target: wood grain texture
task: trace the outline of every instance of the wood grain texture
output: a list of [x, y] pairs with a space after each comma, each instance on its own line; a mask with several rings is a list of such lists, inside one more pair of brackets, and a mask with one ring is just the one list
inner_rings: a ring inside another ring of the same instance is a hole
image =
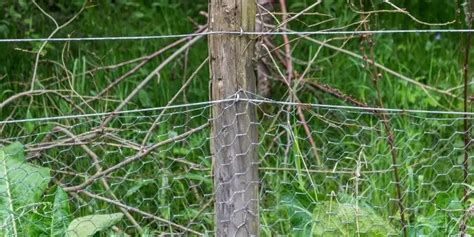
[[[257, 134], [256, 111], [252, 104], [242, 101], [222, 103], [213, 106], [213, 123], [211, 141], [211, 149], [213, 156], [216, 236], [258, 236], [259, 232], [258, 203], [258, 166], [256, 149], [258, 141]], [[255, 93], [256, 85], [253, 63], [254, 49], [255, 42], [249, 36], [229, 35], [211, 35], [208, 39], [209, 47], [211, 82], [211, 95], [213, 100], [217, 100], [227, 98], [239, 92], [240, 99], [248, 97], [243, 91]], [[209, 7], [209, 23], [210, 31], [255, 31], [255, 23], [256, 5], [254, 1], [242, 0], [210, 0]]]

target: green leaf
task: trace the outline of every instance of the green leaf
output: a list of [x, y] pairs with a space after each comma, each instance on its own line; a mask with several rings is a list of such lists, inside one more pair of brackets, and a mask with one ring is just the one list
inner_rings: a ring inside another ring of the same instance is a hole
[[91, 236], [100, 231], [107, 229], [122, 219], [123, 215], [122, 213], [115, 213], [113, 214], [95, 215], [91, 215], [78, 218], [74, 219], [69, 225], [66, 232], [66, 237], [86, 237]]
[[307, 207], [313, 207], [312, 201], [303, 199], [289, 193], [283, 195], [281, 202], [283, 209], [279, 210], [280, 216], [285, 213], [289, 217], [288, 221], [296, 230], [294, 230], [294, 236], [357, 236], [357, 232], [365, 234], [361, 236], [381, 236], [394, 235], [398, 234], [389, 222], [375, 212], [372, 207], [362, 201], [356, 202], [352, 197], [342, 194], [337, 195], [337, 200], [329, 201], [323, 201], [319, 202], [311, 210]]
[[125, 195], [124, 194], [124, 198], [128, 197], [133, 195], [142, 188], [142, 187], [152, 183], [156, 181], [151, 179], [150, 179], [146, 179], [138, 182], [139, 183], [133, 186], [129, 189], [127, 191]]
[[212, 179], [211, 179], [200, 174], [196, 174], [189, 172], [185, 174], [184, 173], [184, 177], [191, 180], [194, 180], [202, 182], [205, 184], [210, 185], [212, 185]]
[[68, 196], [66, 192], [62, 188], [58, 187], [55, 194], [52, 213], [50, 226], [49, 231], [51, 236], [63, 236], [67, 228], [70, 221], [70, 210]]
[[28, 228], [24, 226], [30, 219], [34, 210], [39, 203], [42, 194], [46, 189], [51, 178], [49, 169], [32, 165], [25, 160], [23, 146], [19, 143], [14, 143], [0, 149], [0, 236], [8, 236], [27, 235]]
[[397, 233], [390, 223], [385, 220], [370, 209], [365, 207], [362, 205], [357, 205], [349, 203], [340, 203], [327, 201], [319, 204], [313, 211], [313, 219], [314, 223], [312, 230], [312, 235], [337, 236], [355, 236], [359, 233], [365, 233], [369, 236], [380, 236], [395, 235]]
[[138, 94], [138, 98], [140, 102], [143, 106], [150, 107], [154, 106], [153, 105], [153, 104], [150, 97], [149, 97], [148, 93], [142, 90], [140, 90]]
[[132, 15], [133, 18], [138, 19], [144, 18], [146, 16], [143, 12], [135, 11], [137, 12], [133, 12]]
[[294, 155], [296, 170], [297, 168], [297, 174], [299, 187], [301, 190], [305, 190], [305, 187], [306, 185], [303, 178], [304, 176], [302, 170], [302, 163], [305, 156], [302, 153], [300, 149], [299, 143], [297, 138], [298, 136], [298, 130], [295, 128], [293, 128], [293, 149], [295, 153]]
[[[25, 128], [27, 133], [32, 133], [34, 129], [34, 124], [31, 122], [26, 122], [25, 124]], [[26, 119], [31, 119], [33, 118], [31, 113], [30, 110], [28, 110], [26, 115]]]
[[184, 147], [174, 147], [173, 150], [173, 154], [176, 155], [181, 156], [185, 156], [190, 153], [190, 150]]

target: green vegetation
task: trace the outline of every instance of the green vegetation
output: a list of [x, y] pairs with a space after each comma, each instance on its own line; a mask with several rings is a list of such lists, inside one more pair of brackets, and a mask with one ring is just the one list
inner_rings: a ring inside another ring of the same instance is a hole
[[6, 194], [1, 196], [0, 218], [3, 227], [0, 233], [3, 236], [64, 236], [65, 233], [67, 237], [78, 236], [92, 236], [97, 232], [106, 229], [122, 219], [123, 214], [119, 213], [107, 215], [93, 215], [76, 218], [69, 223], [69, 219], [73, 216], [70, 211], [68, 197], [61, 187], [57, 187], [54, 193], [54, 199], [42, 198], [42, 194], [46, 191], [48, 184], [51, 180], [49, 169], [28, 164], [25, 160], [23, 146], [17, 142], [0, 149], [1, 176], [2, 178], [0, 188], [1, 193]]
[[[106, 87], [139, 64], [142, 60], [122, 65], [117, 64], [154, 53], [179, 39], [156, 40], [48, 42], [40, 53], [35, 81], [32, 88], [36, 52], [42, 47], [42, 42], [0, 43], [0, 105], [9, 98], [32, 89], [33, 93], [19, 97], [0, 108], [0, 214], [0, 236], [106, 236], [123, 234], [149, 236], [196, 232], [211, 236], [213, 232], [213, 182], [208, 128], [171, 142], [166, 142], [208, 122], [210, 115], [210, 105], [191, 105], [172, 108], [120, 114], [113, 118], [102, 132], [97, 132], [106, 117], [102, 115], [79, 117], [79, 115], [114, 111], [157, 66], [172, 55], [183, 43], [162, 53], [106, 92], [97, 97]], [[393, 164], [388, 132], [380, 114], [366, 110], [313, 107], [301, 110], [316, 144], [311, 143], [295, 107], [264, 103], [258, 107], [260, 139], [259, 147], [261, 188], [260, 214], [262, 236], [289, 235], [368, 236], [403, 235], [394, 166], [398, 168], [407, 236], [442, 236], [458, 234], [465, 217], [468, 234], [474, 234], [472, 217], [463, 213], [474, 201], [471, 196], [462, 201], [464, 190], [471, 191], [472, 167], [468, 169], [470, 175], [467, 183], [463, 181], [463, 116], [425, 113], [396, 113], [387, 115], [398, 160]], [[371, 46], [359, 36], [310, 36], [311, 40], [290, 36], [295, 78], [307, 69], [307, 63], [316, 57], [296, 93], [300, 101], [306, 103], [356, 106], [351, 101], [338, 95], [344, 94], [371, 107], [379, 107], [381, 100], [386, 108], [453, 111], [463, 111], [462, 71], [466, 34], [410, 34], [372, 35], [375, 61], [389, 70], [378, 67], [380, 98], [373, 82], [373, 66], [360, 59], [370, 55]], [[162, 35], [190, 33], [206, 24], [207, 18], [199, 11], [207, 11], [207, 0], [154, 1], [88, 1], [85, 9], [73, 22], [57, 32], [54, 37]], [[192, 75], [190, 83], [171, 104], [179, 105], [209, 100], [209, 74], [206, 66], [199, 67], [207, 57], [207, 42], [205, 36], [176, 57], [145, 85], [121, 110], [130, 110], [166, 106]], [[456, 1], [411, 1], [391, 1], [407, 10], [413, 17], [425, 22], [457, 22], [441, 26], [430, 26], [419, 23], [404, 13], [382, 12], [370, 15], [366, 24], [371, 29], [407, 29], [466, 28], [463, 15]], [[8, 0], [0, 2], [0, 38], [45, 38], [55, 29], [54, 23], [29, 1]], [[316, 31], [329, 29], [362, 30], [361, 15], [353, 10], [360, 7], [358, 1], [349, 9], [346, 1], [326, 0], [311, 11], [323, 14], [304, 15], [289, 23], [289, 30]], [[61, 25], [75, 15], [83, 5], [83, 0], [36, 2]], [[67, 190], [137, 154], [146, 138], [146, 144], [167, 143], [137, 161], [120, 167], [95, 180], [82, 191]], [[277, 67], [285, 73], [284, 62], [278, 61], [284, 54], [274, 53], [276, 65], [270, 63], [272, 100], [288, 101], [288, 89], [279, 76]], [[288, 1], [288, 12], [300, 12], [315, 1]], [[382, 1], [363, 1], [367, 10], [394, 9]], [[74, 117], [42, 121], [34, 119], [69, 115]], [[339, 94], [320, 89], [322, 84], [338, 90]], [[313, 145], [317, 148], [322, 167], [314, 157]], [[273, 45], [282, 45], [283, 38], [274, 36]], [[334, 47], [323, 47], [317, 42], [325, 40]], [[22, 118], [28, 121], [4, 123]], [[146, 134], [155, 121], [157, 127]], [[438, 89], [423, 88], [417, 83]]]

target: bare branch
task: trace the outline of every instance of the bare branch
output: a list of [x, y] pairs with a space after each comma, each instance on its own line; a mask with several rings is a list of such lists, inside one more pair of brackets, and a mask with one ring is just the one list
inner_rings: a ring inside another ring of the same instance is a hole
[[156, 149], [167, 144], [178, 141], [188, 136], [204, 129], [210, 125], [207, 123], [198, 127], [197, 127], [179, 135], [158, 143], [149, 146], [145, 148], [135, 155], [126, 159], [123, 161], [103, 171], [97, 173], [91, 176], [90, 178], [79, 185], [71, 187], [64, 187], [64, 191], [73, 192], [83, 189], [91, 184], [96, 180], [117, 170], [135, 161], [139, 160], [147, 155]]
[[199, 236], [203, 236], [205, 235], [201, 233], [193, 230], [187, 227], [183, 226], [162, 218], [136, 208], [129, 206], [126, 205], [118, 201], [109, 199], [105, 197], [100, 196], [84, 190], [81, 190], [80, 193], [82, 193], [92, 198], [96, 199], [115, 205], [119, 207], [139, 214], [144, 216], [166, 224], [182, 230], [186, 232], [189, 232], [195, 234]]

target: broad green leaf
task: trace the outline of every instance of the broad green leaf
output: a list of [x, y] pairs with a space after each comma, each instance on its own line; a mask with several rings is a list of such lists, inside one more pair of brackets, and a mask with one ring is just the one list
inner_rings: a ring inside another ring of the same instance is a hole
[[340, 203], [327, 201], [319, 204], [313, 211], [313, 222], [315, 223], [312, 228], [312, 235], [337, 236], [355, 236], [359, 233], [365, 233], [369, 236], [379, 236], [396, 235], [397, 233], [390, 223], [385, 220], [370, 209], [350, 203]]
[[34, 210], [40, 201], [42, 193], [46, 190], [48, 184], [51, 178], [49, 169], [32, 165], [25, 160], [23, 146], [19, 143], [14, 143], [0, 149], [0, 235], [10, 236], [25, 235], [28, 228], [24, 227], [30, 218]]
[[[308, 200], [304, 200], [291, 194], [284, 194], [281, 203], [281, 207], [285, 207], [278, 213], [288, 215], [291, 226], [298, 230], [293, 230], [294, 236], [357, 236], [357, 233], [365, 233], [361, 236], [381, 236], [394, 235], [398, 234], [389, 222], [379, 215], [368, 205], [364, 202], [357, 203], [354, 199], [346, 195], [337, 195], [337, 200], [331, 201], [326, 201], [318, 202], [316, 206], [308, 204]], [[313, 207], [310, 209], [307, 207]]]
[[50, 227], [50, 236], [63, 236], [67, 228], [70, 221], [70, 210], [68, 197], [66, 192], [62, 188], [58, 187], [55, 194], [52, 213]]
[[100, 231], [106, 230], [116, 223], [122, 219], [123, 215], [122, 213], [114, 213], [116, 214], [92, 215], [86, 216], [74, 219], [69, 225], [66, 232], [66, 237], [86, 237], [91, 236]]

